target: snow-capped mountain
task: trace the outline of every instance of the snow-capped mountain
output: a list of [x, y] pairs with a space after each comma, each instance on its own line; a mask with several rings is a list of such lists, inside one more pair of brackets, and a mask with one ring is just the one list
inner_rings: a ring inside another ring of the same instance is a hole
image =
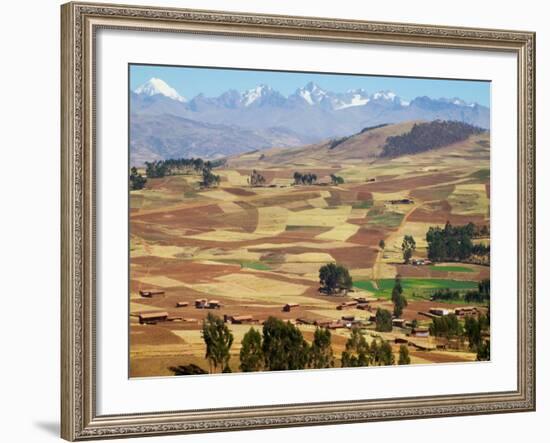
[[321, 89], [318, 85], [312, 82], [308, 82], [304, 87], [297, 89], [291, 98], [300, 99], [306, 103], [311, 106], [317, 105], [330, 98], [330, 94], [328, 94], [325, 90]]
[[274, 105], [283, 104], [285, 101], [285, 97], [277, 91], [276, 91], [269, 86], [264, 84], [262, 84], [246, 91], [242, 95], [241, 102], [242, 106], [247, 107], [252, 105], [256, 106], [269, 105]]
[[161, 79], [153, 77], [149, 80], [138, 87], [134, 91], [135, 93], [141, 95], [150, 96], [161, 95], [180, 102], [187, 102], [186, 98], [182, 96], [173, 88]]
[[[293, 146], [356, 133], [367, 126], [416, 120], [456, 120], [489, 129], [490, 113], [488, 108], [475, 103], [469, 103], [458, 97], [444, 98], [419, 97], [403, 99], [392, 91], [368, 91], [364, 89], [351, 89], [344, 92], [334, 92], [327, 90], [312, 82], [285, 96], [268, 85], [262, 84], [242, 92], [230, 89], [215, 98], [200, 94], [188, 101], [173, 88], [160, 79], [153, 78], [130, 93], [131, 117], [139, 117], [140, 125], [135, 127], [135, 138], [140, 140], [141, 152], [165, 153], [167, 145], [174, 146], [173, 133], [181, 137], [182, 131], [176, 128], [170, 131], [170, 125], [176, 125], [177, 119], [167, 118], [162, 131], [155, 131], [162, 116], [174, 116], [186, 119], [186, 128], [193, 128], [193, 139], [198, 147], [194, 155], [222, 155], [231, 146], [231, 154], [240, 146], [245, 150], [258, 149], [274, 146]], [[220, 147], [220, 133], [226, 133], [224, 145]], [[222, 125], [215, 131], [209, 125]], [[190, 120], [199, 125], [191, 125]]]

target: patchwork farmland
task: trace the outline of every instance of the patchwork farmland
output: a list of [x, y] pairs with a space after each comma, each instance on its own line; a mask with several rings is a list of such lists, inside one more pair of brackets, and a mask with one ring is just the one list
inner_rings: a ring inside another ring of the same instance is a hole
[[[453, 225], [489, 226], [489, 133], [470, 135], [465, 141], [415, 154], [387, 157], [379, 156], [387, 137], [410, 131], [411, 123], [384, 126], [349, 139], [332, 148], [330, 142], [302, 148], [270, 149], [231, 157], [211, 171], [220, 178], [217, 186], [201, 186], [201, 175], [193, 171], [156, 178], [148, 177], [143, 189], [130, 191], [130, 278], [129, 283], [130, 377], [173, 375], [176, 367], [195, 365], [205, 371], [209, 370], [201, 328], [208, 312], [225, 319], [234, 339], [230, 352], [229, 369], [239, 372], [239, 353], [244, 334], [252, 328], [261, 332], [263, 323], [272, 316], [295, 324], [310, 344], [317, 327], [330, 327], [336, 368], [354, 325], [359, 325], [368, 343], [380, 338], [390, 343], [396, 358], [403, 343], [408, 347], [411, 364], [443, 363], [476, 361], [476, 350], [447, 338], [413, 333], [433, 323], [433, 309], [459, 313], [461, 308], [471, 308], [479, 315], [487, 315], [487, 302], [468, 302], [461, 299], [433, 300], [433, 293], [439, 289], [463, 292], [476, 289], [479, 282], [490, 277], [488, 262], [470, 260], [437, 263], [428, 261], [427, 230], [444, 227], [447, 222]], [[351, 289], [330, 295], [320, 290], [319, 268], [333, 262], [348, 269], [354, 283]], [[390, 332], [376, 331], [374, 317], [379, 308], [393, 311], [392, 290], [399, 274], [407, 304]], [[412, 236], [417, 245], [408, 264], [404, 263], [402, 244], [405, 236]], [[311, 184], [296, 184], [295, 172], [315, 174], [316, 178]], [[264, 178], [260, 185], [249, 184], [253, 173]], [[206, 304], [197, 309], [197, 300], [203, 300]], [[490, 242], [488, 237], [476, 241]]]

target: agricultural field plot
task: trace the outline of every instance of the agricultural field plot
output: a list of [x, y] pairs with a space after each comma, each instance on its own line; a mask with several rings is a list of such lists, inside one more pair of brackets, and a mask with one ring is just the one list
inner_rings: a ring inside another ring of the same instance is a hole
[[[271, 316], [294, 323], [311, 345], [316, 328], [312, 321], [343, 323], [331, 330], [336, 368], [352, 331], [342, 316], [361, 322], [368, 343], [381, 338], [388, 341], [397, 360], [400, 343], [408, 343], [412, 364], [467, 362], [476, 360], [476, 353], [466, 348], [452, 349], [441, 345], [433, 336], [427, 339], [411, 337], [412, 327], [394, 327], [392, 332], [376, 332], [372, 318], [378, 308], [393, 310], [392, 295], [396, 275], [400, 274], [403, 293], [408, 302], [400, 319], [428, 327], [433, 319], [425, 314], [434, 308], [453, 310], [462, 306], [473, 306], [480, 312], [487, 312], [486, 303], [464, 301], [464, 293], [476, 290], [480, 281], [490, 277], [488, 265], [452, 260], [415, 264], [411, 261], [428, 259], [427, 234], [430, 228], [443, 229], [448, 221], [453, 225], [489, 225], [489, 150], [478, 143], [488, 136], [473, 136], [469, 141], [413, 155], [379, 159], [380, 140], [413, 127], [408, 123], [389, 127], [365, 140], [350, 140], [331, 151], [322, 146], [294, 149], [277, 148], [231, 157], [211, 171], [220, 178], [216, 187], [201, 186], [199, 172], [149, 179], [143, 189], [130, 192], [130, 292], [130, 375], [137, 377], [171, 375], [175, 367], [190, 365], [209, 371], [201, 329], [208, 312], [224, 319], [234, 338], [228, 363], [232, 372], [239, 371], [239, 355], [244, 335], [252, 328], [262, 332], [263, 323]], [[345, 267], [354, 281], [349, 290], [330, 296], [320, 290], [319, 269], [332, 262]], [[445, 302], [430, 299], [435, 290], [458, 291], [459, 299]], [[402, 244], [405, 236], [413, 237], [416, 245], [409, 263], [404, 262]], [[312, 184], [294, 183], [295, 172], [316, 174], [317, 180]], [[340, 306], [360, 297], [370, 299], [368, 309]], [[196, 309], [195, 302], [203, 299], [217, 302], [213, 309]], [[167, 317], [143, 323], [139, 314], [156, 314]], [[264, 178], [262, 185], [250, 185], [253, 171]], [[474, 245], [490, 245], [489, 236], [474, 239]], [[358, 149], [363, 143], [369, 153], [367, 162]], [[143, 297], [146, 290], [155, 290], [160, 293]], [[282, 309], [287, 304], [293, 305], [288, 311]], [[343, 179], [334, 183], [333, 175]]]

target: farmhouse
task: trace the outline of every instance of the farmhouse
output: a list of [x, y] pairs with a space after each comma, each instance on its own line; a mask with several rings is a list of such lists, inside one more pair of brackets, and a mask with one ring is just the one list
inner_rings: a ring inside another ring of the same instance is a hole
[[284, 305], [282, 310], [285, 312], [290, 312], [292, 308], [295, 308], [299, 306], [299, 304], [297, 303], [288, 303]]
[[153, 289], [148, 289], [144, 290], [140, 290], [139, 292], [142, 297], [146, 297], [150, 298], [156, 295], [161, 295], [165, 294], [165, 291], [161, 290]]
[[253, 317], [249, 315], [240, 315], [236, 316], [229, 316], [227, 317], [232, 324], [251, 324], [258, 323], [258, 320], [253, 319]]
[[204, 309], [206, 306], [208, 302], [208, 300], [206, 299], [196, 299], [194, 303], [195, 303], [195, 308], [200, 309]]
[[354, 307], [358, 305], [358, 302], [354, 300], [352, 301], [344, 302], [337, 306], [338, 311], [339, 310], [348, 309]]
[[468, 306], [469, 307], [464, 307], [456, 308], [455, 310], [455, 314], [459, 316], [468, 315], [472, 315], [476, 313], [477, 311], [478, 310], [474, 307]]
[[436, 316], [444, 316], [449, 315], [451, 311], [447, 309], [441, 308], [430, 308], [428, 312]]
[[181, 301], [176, 303], [176, 307], [187, 307], [189, 304], [190, 303], [183, 301]]
[[356, 305], [357, 309], [370, 311], [371, 310], [371, 306], [367, 303], [360, 303]]
[[344, 321], [353, 322], [355, 320], [355, 316], [351, 315], [345, 315], [344, 317], [343, 315], [341, 319]]
[[155, 324], [158, 322], [162, 322], [167, 320], [169, 314], [167, 312], [161, 311], [163, 312], [154, 312], [140, 313], [139, 316], [139, 320], [140, 324]]
[[211, 300], [207, 302], [205, 306], [206, 309], [220, 309], [221, 307], [221, 303], [217, 300]]
[[418, 328], [413, 328], [411, 332], [411, 335], [415, 337], [428, 337], [429, 335], [429, 329], [426, 327], [416, 327]]

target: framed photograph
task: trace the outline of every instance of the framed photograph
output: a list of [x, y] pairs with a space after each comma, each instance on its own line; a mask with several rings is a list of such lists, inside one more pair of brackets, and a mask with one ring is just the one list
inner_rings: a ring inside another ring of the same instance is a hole
[[530, 32], [98, 4], [76, 3], [62, 5], [62, 437], [68, 440], [204, 432], [526, 411], [535, 410], [535, 34]]

